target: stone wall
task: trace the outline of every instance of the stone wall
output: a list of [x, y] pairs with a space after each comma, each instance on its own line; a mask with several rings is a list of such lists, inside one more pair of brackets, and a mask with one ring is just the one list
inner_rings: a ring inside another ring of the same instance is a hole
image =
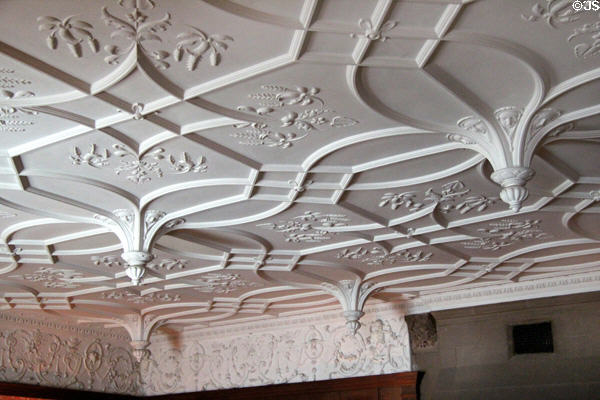
[[[433, 312], [437, 327], [437, 341], [435, 345], [414, 349], [415, 370], [426, 371], [421, 388], [422, 400], [483, 399], [597, 399], [600, 392], [600, 311], [600, 293], [583, 294], [437, 312]], [[510, 342], [512, 325], [532, 323], [551, 320], [554, 343], [554, 353], [521, 354], [514, 356]]]

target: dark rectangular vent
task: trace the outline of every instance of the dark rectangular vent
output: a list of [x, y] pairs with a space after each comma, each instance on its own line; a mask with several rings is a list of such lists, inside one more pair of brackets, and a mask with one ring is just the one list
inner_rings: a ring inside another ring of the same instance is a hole
[[512, 326], [513, 348], [514, 354], [539, 353], [553, 353], [553, 342], [552, 331], [550, 322], [544, 322], [540, 323]]

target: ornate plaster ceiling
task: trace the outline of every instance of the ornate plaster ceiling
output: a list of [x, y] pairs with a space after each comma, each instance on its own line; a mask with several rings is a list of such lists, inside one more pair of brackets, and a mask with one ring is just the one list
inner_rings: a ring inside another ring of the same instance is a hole
[[155, 326], [208, 326], [308, 312], [341, 304], [352, 329], [366, 302], [410, 301], [428, 293], [500, 285], [599, 271], [600, 153], [600, 22], [598, 12], [572, 10], [570, 0], [427, 1], [253, 0], [220, 1], [96, 0], [5, 0], [0, 3], [0, 218], [2, 243], [0, 292], [3, 309], [30, 309], [127, 327], [133, 339], [144, 343]]

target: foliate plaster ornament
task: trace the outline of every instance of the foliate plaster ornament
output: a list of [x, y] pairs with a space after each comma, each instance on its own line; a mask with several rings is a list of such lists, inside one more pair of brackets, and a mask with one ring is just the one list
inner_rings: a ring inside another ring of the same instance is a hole
[[396, 210], [401, 206], [407, 208], [410, 212], [414, 212], [430, 205], [435, 205], [441, 212], [446, 213], [455, 210], [461, 214], [465, 214], [472, 210], [480, 212], [484, 211], [489, 205], [494, 204], [497, 198], [480, 195], [476, 195], [465, 197], [470, 191], [462, 181], [457, 180], [442, 185], [441, 189], [438, 193], [433, 188], [429, 188], [425, 193], [422, 200], [418, 200], [418, 193], [413, 191], [409, 192], [397, 193], [390, 192], [383, 195], [378, 205], [382, 207], [389, 205], [392, 210]]
[[490, 228], [481, 228], [477, 230], [482, 236], [474, 240], [462, 242], [464, 247], [470, 249], [479, 249], [496, 251], [504, 247], [510, 246], [518, 242], [549, 238], [552, 236], [544, 232], [540, 227], [541, 220], [531, 220], [527, 219], [522, 221], [510, 219], [505, 219], [498, 222], [489, 223]]
[[175, 269], [183, 270], [186, 266], [188, 261], [184, 259], [176, 259], [166, 258], [168, 259], [163, 259], [159, 262], [154, 261], [147, 264], [147, 268], [153, 269], [153, 270], [157, 271], [166, 269], [168, 271]]
[[392, 266], [399, 263], [414, 262], [425, 262], [430, 260], [433, 254], [420, 251], [412, 252], [408, 250], [402, 250], [394, 253], [390, 253], [384, 248], [379, 246], [375, 246], [369, 249], [361, 247], [355, 248], [354, 250], [344, 249], [336, 254], [336, 258], [340, 259], [341, 258], [360, 261], [360, 262], [368, 265], [381, 266]]
[[201, 292], [219, 294], [227, 294], [244, 288], [259, 287], [258, 283], [242, 279], [239, 274], [227, 273], [208, 273], [203, 275], [194, 281], [194, 285], [198, 285], [193, 289]]
[[39, 112], [20, 107], [0, 107], [0, 132], [11, 132], [9, 133], [25, 132], [28, 126], [35, 125], [34, 121], [21, 119], [25, 116], [30, 116], [37, 115]]
[[181, 299], [178, 294], [173, 295], [166, 293], [153, 292], [145, 295], [141, 295], [131, 290], [119, 290], [101, 294], [103, 299], [118, 300], [124, 300], [131, 303], [140, 304], [146, 304], [160, 302], [179, 302]]
[[99, 41], [92, 35], [93, 26], [89, 23], [85, 21], [76, 19], [72, 16], [67, 17], [62, 20], [52, 16], [44, 16], [37, 19], [40, 24], [37, 28], [41, 31], [49, 31], [48, 35], [46, 39], [47, 46], [52, 50], [56, 50], [60, 41], [64, 42], [71, 53], [74, 57], [79, 58], [82, 56], [82, 43], [85, 41], [92, 52], [96, 54], [99, 50]]
[[83, 275], [72, 270], [64, 269], [58, 269], [46, 267], [40, 267], [36, 272], [19, 275], [11, 276], [11, 278], [17, 278], [35, 282], [43, 282], [43, 285], [47, 288], [78, 288], [80, 285], [70, 281], [73, 279], [83, 278]]
[[259, 224], [256, 226], [282, 233], [286, 242], [292, 242], [296, 243], [303, 242], [320, 242], [331, 239], [335, 232], [329, 232], [327, 228], [346, 226], [350, 220], [346, 215], [338, 214], [324, 214], [320, 212], [307, 211], [303, 214], [292, 218], [286, 221], [281, 221], [277, 223], [267, 223]]
[[304, 181], [305, 182], [301, 184], [294, 180], [288, 180], [288, 184], [292, 187], [293, 190], [299, 193], [305, 191], [308, 187], [314, 183], [312, 180], [308, 180]]
[[379, 41], [384, 42], [390, 38], [384, 34], [390, 31], [397, 26], [398, 22], [396, 21], [388, 21], [382, 24], [380, 28], [377, 29], [369, 19], [362, 19], [362, 18], [358, 20], [358, 25], [362, 32], [357, 34], [351, 32], [350, 37], [354, 38], [359, 37], [374, 41]]
[[235, 124], [234, 128], [238, 130], [230, 135], [233, 137], [239, 139], [239, 143], [245, 145], [287, 148], [292, 146], [294, 142], [304, 139], [310, 134], [328, 128], [342, 128], [352, 126], [358, 123], [356, 120], [339, 115], [333, 110], [325, 108], [325, 103], [323, 99], [317, 96], [321, 89], [314, 87], [307, 88], [298, 86], [293, 88], [274, 85], [262, 85], [263, 92], [251, 94], [248, 96], [256, 101], [261, 107], [245, 106], [238, 106], [238, 110], [251, 113], [265, 119], [267, 122], [246, 122]]
[[[168, 30], [171, 25], [171, 14], [167, 12], [162, 18], [150, 21], [148, 12], [155, 8], [156, 4], [154, 0], [121, 0], [116, 3], [120, 6], [121, 15], [117, 16], [110, 11], [108, 7], [101, 7], [101, 17], [106, 25], [114, 29], [110, 35], [111, 39], [122, 40], [129, 42], [123, 47], [112, 43], [104, 45], [104, 51], [108, 54], [103, 60], [109, 64], [118, 64], [125, 58], [133, 53], [138, 57], [145, 57], [153, 64], [155, 68], [164, 70], [170, 67], [168, 60], [171, 54], [176, 61], [181, 61], [184, 53], [187, 57], [186, 66], [188, 70], [194, 71], [199, 63], [207, 53], [212, 66], [219, 65], [222, 53], [228, 49], [227, 41], [234, 41], [229, 35], [214, 34], [208, 35], [196, 27], [191, 27], [189, 32], [179, 34], [176, 39], [180, 39], [172, 53], [162, 48], [150, 48], [149, 43], [163, 43], [162, 34]], [[49, 31], [46, 41], [49, 48], [53, 50], [57, 49], [59, 41], [63, 41], [69, 49], [72, 55], [78, 58], [82, 57], [82, 44], [85, 40], [92, 53], [98, 53], [101, 43], [94, 37], [94, 27], [88, 22], [76, 19], [72, 16], [67, 17], [62, 20], [52, 16], [38, 17], [40, 31]]]
[[562, 113], [559, 111], [552, 108], [545, 108], [536, 112], [532, 119], [530, 123], [530, 132], [532, 135], [536, 133], [551, 122], [559, 117]]
[[466, 136], [457, 134], [447, 134], [446, 136], [447, 140], [454, 142], [460, 143], [464, 145], [472, 145], [478, 143], [474, 140]]
[[[37, 115], [38, 112], [27, 108], [19, 107], [4, 106], [0, 108], [0, 132], [14, 133], [25, 132], [28, 126], [33, 126], [35, 122], [24, 117]], [[13, 99], [24, 97], [31, 97], [35, 95], [33, 92], [24, 90], [7, 90], [13, 88], [32, 84], [29, 80], [11, 76], [15, 73], [15, 70], [6, 68], [0, 68], [0, 98]]]
[[[575, 10], [573, 6], [573, 1], [567, 0], [546, 0], [546, 4], [539, 2], [534, 4], [531, 10], [531, 15], [521, 15], [526, 21], [535, 22], [541, 19], [545, 21], [547, 25], [555, 29], [561, 24], [570, 24], [579, 20], [581, 13], [591, 13], [594, 11], [587, 11], [583, 7], [579, 10]], [[571, 42], [573, 39], [583, 37], [583, 42], [576, 44], [573, 48], [574, 56], [584, 58], [591, 56], [600, 55], [600, 20], [594, 23], [586, 23], [574, 29], [572, 34], [567, 38], [567, 42]]]
[[94, 265], [98, 266], [102, 265], [106, 267], [110, 268], [114, 266], [118, 267], [122, 267], [123, 265], [118, 256], [113, 256], [107, 255], [109, 256], [92, 256], [91, 259]]
[[403, 318], [383, 316], [377, 319], [366, 321], [354, 336], [348, 331], [341, 319], [326, 322], [319, 321], [314, 324], [290, 327], [283, 321], [265, 333], [244, 333], [237, 336], [200, 337], [190, 336], [182, 341], [182, 346], [174, 347], [169, 342], [153, 343], [150, 347], [152, 353], [149, 359], [141, 363], [144, 385], [148, 394], [171, 393], [185, 391], [207, 390], [264, 385], [392, 373], [411, 370], [408, 332]]
[[14, 88], [18, 86], [30, 85], [32, 82], [29, 80], [12, 76], [16, 72], [14, 69], [6, 68], [0, 68], [0, 89], [10, 89]]
[[176, 37], [181, 40], [177, 44], [173, 53], [173, 58], [177, 61], [181, 61], [185, 57], [186, 68], [190, 71], [194, 71], [202, 60], [204, 55], [207, 53], [209, 54], [209, 61], [212, 66], [217, 66], [220, 62], [222, 52], [228, 49], [227, 41], [235, 41], [231, 36], [219, 34], [213, 34], [209, 35], [197, 28], [191, 27], [190, 31], [186, 33], [181, 33]]
[[510, 209], [517, 213], [520, 210], [522, 203], [528, 196], [528, 191], [525, 187], [526, 182], [530, 180], [534, 175], [535, 172], [532, 169], [524, 167], [507, 167], [509, 168], [499, 169], [491, 174], [491, 179], [503, 187], [500, 193], [500, 198], [509, 205]]
[[205, 157], [199, 156], [194, 162], [186, 152], [182, 153], [179, 160], [172, 155], [165, 157], [163, 148], [157, 148], [149, 152], [139, 155], [123, 145], [115, 143], [112, 147], [112, 152], [106, 149], [99, 151], [95, 144], [91, 144], [88, 151], [84, 154], [76, 145], [73, 149], [73, 153], [69, 156], [73, 165], [85, 165], [96, 168], [101, 168], [110, 164], [110, 157], [115, 156], [121, 158], [120, 164], [115, 169], [115, 173], [119, 175], [124, 172], [127, 174], [126, 179], [134, 183], [139, 184], [151, 181], [153, 176], [160, 178], [164, 176], [161, 164], [166, 158], [169, 167], [171, 168], [174, 174], [182, 174], [190, 172], [197, 173], [203, 173], [207, 172], [207, 166]]

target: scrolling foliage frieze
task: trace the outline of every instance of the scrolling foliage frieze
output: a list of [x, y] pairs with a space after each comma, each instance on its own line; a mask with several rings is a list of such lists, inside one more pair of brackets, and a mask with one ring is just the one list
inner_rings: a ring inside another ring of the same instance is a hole
[[190, 391], [273, 384], [379, 374], [405, 371], [410, 369], [410, 353], [407, 328], [402, 318], [378, 319], [364, 325], [355, 336], [349, 333], [343, 323], [330, 325], [313, 325], [297, 330], [288, 330], [198, 342], [191, 339], [185, 342], [182, 348], [175, 348], [164, 345], [153, 347], [151, 358], [143, 361], [141, 366], [143, 379], [149, 394], [182, 391]]
[[30, 331], [22, 329], [5, 329], [0, 332], [0, 380], [7, 382], [33, 383], [38, 385], [87, 390], [136, 394], [140, 393], [140, 378], [138, 366], [128, 349], [111, 344], [98, 338], [83, 341], [77, 337], [57, 335], [36, 330]]

